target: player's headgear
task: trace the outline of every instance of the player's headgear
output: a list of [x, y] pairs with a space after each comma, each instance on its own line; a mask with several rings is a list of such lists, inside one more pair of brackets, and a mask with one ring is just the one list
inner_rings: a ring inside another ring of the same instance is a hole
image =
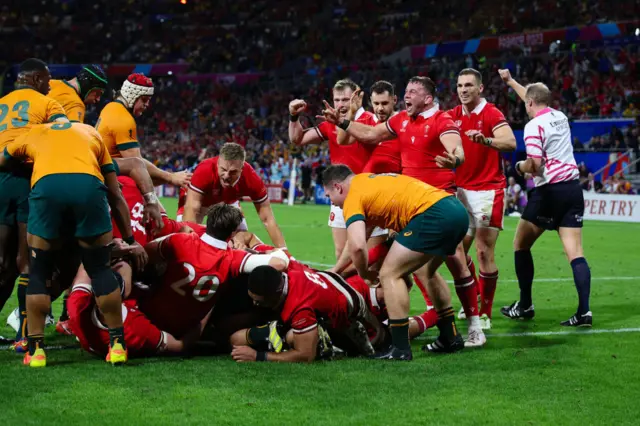
[[98, 65], [91, 64], [82, 68], [82, 69], [76, 76], [79, 87], [79, 95], [84, 101], [89, 93], [94, 90], [99, 90], [106, 91], [108, 84], [107, 76], [103, 69]]
[[153, 81], [149, 78], [142, 74], [135, 73], [130, 75], [124, 82], [120, 91], [120, 95], [123, 99], [126, 107], [132, 108], [136, 101], [141, 96], [152, 96], [154, 92]]

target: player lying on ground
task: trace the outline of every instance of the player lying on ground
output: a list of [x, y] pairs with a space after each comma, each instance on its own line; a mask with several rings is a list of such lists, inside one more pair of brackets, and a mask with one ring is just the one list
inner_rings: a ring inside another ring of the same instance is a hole
[[289, 260], [282, 250], [267, 254], [254, 254], [230, 248], [228, 241], [232, 238], [243, 218], [241, 212], [235, 207], [220, 202], [211, 208], [207, 215], [207, 232], [200, 237], [195, 233], [178, 233], [153, 241], [145, 246], [152, 264], [161, 266], [158, 277], [155, 281], [146, 283], [152, 288], [149, 294], [137, 296], [139, 309], [158, 327], [179, 338], [185, 335], [203, 319], [216, 304], [218, 291], [228, 284], [231, 279], [241, 274], [248, 274], [259, 266], [269, 265], [283, 272], [287, 268]]
[[[232, 341], [235, 345], [231, 356], [238, 362], [266, 361], [281, 362], [313, 362], [318, 354], [318, 341], [327, 342], [327, 332], [333, 340], [340, 339], [342, 347], [349, 346], [351, 351], [364, 355], [373, 355], [374, 351], [368, 338], [364, 324], [380, 329], [378, 322], [371, 313], [362, 295], [342, 279], [339, 275], [328, 272], [317, 272], [291, 259], [287, 273], [282, 273], [269, 266], [256, 268], [249, 276], [249, 295], [257, 306], [269, 308], [279, 312], [280, 318], [285, 328], [291, 330], [290, 343], [291, 349], [281, 353], [282, 345], [274, 345], [275, 352], [257, 351], [247, 345], [268, 340], [273, 331], [272, 327], [258, 327], [247, 330], [241, 330], [232, 336]], [[318, 326], [320, 321], [326, 321], [325, 327]]]
[[[159, 329], [147, 319], [143, 312], [138, 309], [136, 300], [128, 298], [131, 292], [132, 270], [131, 265], [121, 261], [112, 267], [121, 287], [123, 324], [125, 329], [124, 337], [127, 344], [127, 352], [130, 357], [141, 357], [158, 355], [164, 353], [184, 353], [197, 341], [207, 318], [179, 339], [166, 332]], [[68, 325], [70, 330], [77, 338], [82, 348], [89, 352], [103, 357], [107, 354], [110, 342], [108, 330], [104, 322], [104, 317], [97, 305], [90, 278], [82, 267], [74, 282], [68, 302], [68, 310], [69, 316]]]

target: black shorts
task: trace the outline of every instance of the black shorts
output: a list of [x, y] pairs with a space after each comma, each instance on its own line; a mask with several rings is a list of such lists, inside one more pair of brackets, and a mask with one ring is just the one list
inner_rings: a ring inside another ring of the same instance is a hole
[[522, 215], [522, 219], [526, 220], [545, 230], [556, 230], [561, 227], [574, 228], [580, 228], [583, 226], [584, 204], [583, 192], [578, 180], [544, 185], [533, 189], [529, 194], [528, 199], [528, 203]]

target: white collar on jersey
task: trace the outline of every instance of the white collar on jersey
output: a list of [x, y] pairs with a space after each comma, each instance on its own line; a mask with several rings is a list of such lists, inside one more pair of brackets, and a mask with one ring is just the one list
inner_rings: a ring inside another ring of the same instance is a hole
[[228, 246], [227, 242], [217, 239], [205, 233], [201, 236], [201, 240], [207, 244], [215, 248], [225, 250], [229, 247]]
[[429, 118], [435, 114], [439, 109], [439, 104], [435, 104], [433, 107], [419, 114], [421, 116], [426, 119], [427, 118]]
[[364, 107], [360, 107], [356, 112], [356, 113], [354, 117], [354, 121], [359, 119], [361, 116], [365, 111]]
[[[481, 113], [484, 108], [487, 104], [487, 102], [485, 98], [481, 98], [481, 100], [479, 104], [474, 109], [471, 113], [471, 114], [475, 114], [477, 115]], [[466, 109], [463, 105], [462, 110], [463, 108], [463, 114], [467, 115], [466, 110]]]

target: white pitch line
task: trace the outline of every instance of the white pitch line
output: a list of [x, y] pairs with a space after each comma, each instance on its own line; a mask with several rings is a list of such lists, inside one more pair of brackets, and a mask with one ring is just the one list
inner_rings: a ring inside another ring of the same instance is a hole
[[640, 327], [636, 328], [607, 329], [595, 329], [564, 331], [529, 332], [511, 333], [507, 333], [485, 334], [489, 337], [517, 337], [540, 336], [567, 335], [597, 334], [608, 333], [635, 333], [640, 332]]
[[[591, 277], [591, 281], [613, 281], [620, 280], [618, 281], [640, 280], [640, 276], [623, 276], [619, 277], [613, 276], [606, 276], [604, 277]], [[558, 282], [573, 281], [573, 277], [568, 277], [564, 278], [534, 278], [534, 282]], [[332, 264], [328, 264], [304, 260], [300, 260], [300, 262], [309, 265], [313, 266], [317, 266], [330, 268], [336, 265]], [[500, 282], [518, 282], [518, 279], [511, 279], [505, 280], [499, 279]]]

